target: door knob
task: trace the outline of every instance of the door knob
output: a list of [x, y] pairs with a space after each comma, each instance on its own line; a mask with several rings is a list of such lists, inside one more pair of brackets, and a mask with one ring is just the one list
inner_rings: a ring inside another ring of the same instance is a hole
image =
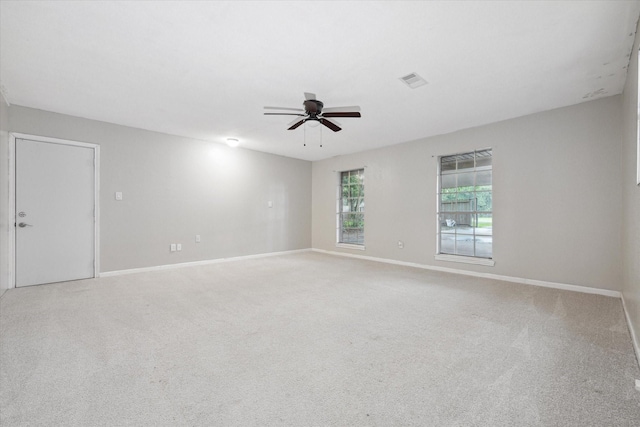
[[28, 226], [32, 226], [32, 225], [24, 223], [25, 222], [22, 222], [18, 224], [19, 227], [24, 228]]

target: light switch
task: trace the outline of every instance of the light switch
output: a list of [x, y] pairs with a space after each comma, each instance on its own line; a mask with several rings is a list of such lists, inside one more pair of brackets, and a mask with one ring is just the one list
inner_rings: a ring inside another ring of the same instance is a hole
[[268, 201], [268, 208], [272, 208], [273, 207], [273, 203], [272, 201]]
[[122, 199], [123, 201], [123, 196], [122, 192], [115, 192], [115, 200], [121, 201]]

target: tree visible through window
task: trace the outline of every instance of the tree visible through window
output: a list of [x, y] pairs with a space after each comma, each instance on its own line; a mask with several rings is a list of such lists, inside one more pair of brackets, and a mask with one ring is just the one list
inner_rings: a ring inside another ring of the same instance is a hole
[[364, 169], [340, 172], [340, 185], [338, 190], [337, 235], [337, 239], [338, 243], [364, 245]]
[[439, 165], [439, 204], [438, 219], [439, 253], [468, 256], [483, 258], [492, 258], [492, 151], [489, 149], [441, 157]]

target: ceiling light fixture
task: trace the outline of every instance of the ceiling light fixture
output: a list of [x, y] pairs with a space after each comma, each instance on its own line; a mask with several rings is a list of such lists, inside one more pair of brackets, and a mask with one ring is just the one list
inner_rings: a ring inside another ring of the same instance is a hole
[[239, 140], [235, 138], [227, 138], [226, 141], [227, 145], [230, 147], [234, 148], [239, 146]]

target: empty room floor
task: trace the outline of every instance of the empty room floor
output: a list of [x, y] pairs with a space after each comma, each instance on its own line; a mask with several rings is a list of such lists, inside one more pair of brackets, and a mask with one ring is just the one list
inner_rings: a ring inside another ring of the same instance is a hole
[[89, 426], [524, 426], [634, 426], [640, 425], [640, 394], [633, 386], [640, 373], [619, 299], [424, 270], [310, 252], [270, 257], [8, 290], [0, 300], [0, 422], [2, 426], [42, 425]]

